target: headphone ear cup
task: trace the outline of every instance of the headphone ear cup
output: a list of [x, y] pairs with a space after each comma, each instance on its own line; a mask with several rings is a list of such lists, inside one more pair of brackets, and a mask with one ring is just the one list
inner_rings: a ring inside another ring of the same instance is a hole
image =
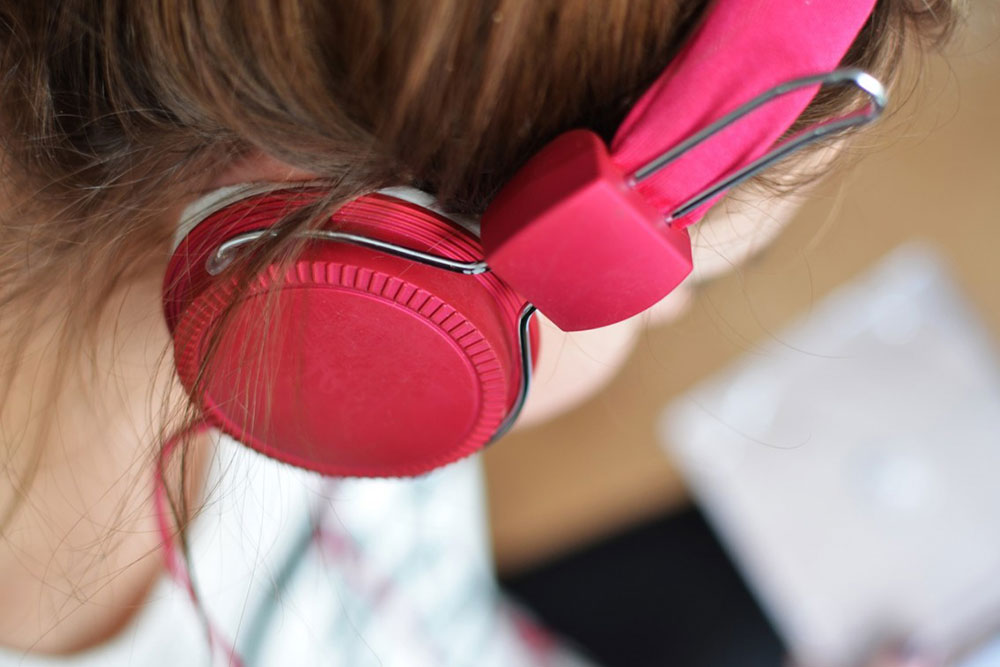
[[[525, 302], [493, 274], [462, 275], [356, 245], [322, 240], [308, 242], [303, 253], [288, 267], [268, 266], [240, 290], [234, 275], [209, 276], [205, 262], [224, 241], [240, 233], [267, 228], [304, 201], [301, 192], [273, 192], [240, 201], [210, 216], [185, 236], [170, 262], [164, 289], [165, 312], [174, 339], [175, 361], [182, 382], [211, 423], [238, 440], [271, 457], [324, 474], [348, 476], [395, 476], [420, 474], [475, 452], [489, 441], [515, 403], [521, 384], [517, 323]], [[328, 227], [467, 262], [483, 257], [477, 239], [444, 217], [395, 197], [373, 194], [347, 204], [332, 217]]]

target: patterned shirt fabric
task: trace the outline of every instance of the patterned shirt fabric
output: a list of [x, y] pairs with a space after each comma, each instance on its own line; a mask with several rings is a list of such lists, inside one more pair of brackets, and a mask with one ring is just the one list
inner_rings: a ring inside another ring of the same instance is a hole
[[334, 667], [588, 667], [592, 664], [549, 636], [528, 614], [505, 599], [496, 584], [489, 553], [480, 459], [476, 456], [416, 479], [334, 480], [278, 463], [222, 437], [218, 445], [203, 510], [189, 530], [190, 557], [188, 566], [199, 600], [195, 605], [185, 587], [165, 576], [153, 590], [144, 609], [112, 641], [73, 656], [39, 656], [0, 649], [0, 667], [99, 667], [181, 665], [320, 665]]

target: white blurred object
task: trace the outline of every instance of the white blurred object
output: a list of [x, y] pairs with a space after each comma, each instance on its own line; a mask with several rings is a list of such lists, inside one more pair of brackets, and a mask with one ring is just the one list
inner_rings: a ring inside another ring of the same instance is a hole
[[[852, 665], [883, 637], [903, 637], [913, 644], [956, 657], [1000, 624], [1000, 371], [993, 345], [930, 249], [913, 245], [897, 250], [870, 273], [815, 306], [809, 316], [770, 343], [667, 407], [660, 432], [713, 524], [795, 656], [809, 665]], [[1000, 665], [1000, 658], [974, 665]]]

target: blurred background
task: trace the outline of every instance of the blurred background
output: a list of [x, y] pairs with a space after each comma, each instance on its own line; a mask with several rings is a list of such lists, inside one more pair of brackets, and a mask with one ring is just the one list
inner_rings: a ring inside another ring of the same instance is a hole
[[925, 56], [894, 101], [895, 113], [854, 150], [867, 155], [852, 169], [825, 182], [775, 243], [735, 271], [697, 287], [694, 303], [679, 321], [647, 331], [627, 364], [602, 394], [553, 421], [512, 435], [485, 454], [495, 555], [505, 586], [551, 626], [574, 639], [606, 665], [789, 665], [789, 653], [808, 665], [860, 664], [879, 642], [900, 641], [939, 653], [948, 664], [1000, 665], [1000, 655], [990, 655], [992, 637], [1000, 637], [1000, 536], [1000, 491], [993, 489], [1000, 462], [1000, 273], [1000, 13], [994, 2], [980, 0], [943, 56]]

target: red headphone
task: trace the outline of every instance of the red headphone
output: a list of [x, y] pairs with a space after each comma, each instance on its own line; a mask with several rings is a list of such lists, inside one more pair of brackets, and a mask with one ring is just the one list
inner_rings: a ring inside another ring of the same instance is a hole
[[[722, 193], [808, 143], [874, 119], [886, 105], [883, 87], [863, 71], [835, 69], [871, 12], [875, 0], [717, 0], [680, 53], [629, 114], [609, 148], [592, 132], [577, 129], [560, 136], [531, 159], [500, 192], [477, 225], [442, 214], [428, 195], [404, 188], [366, 195], [339, 208], [325, 228], [311, 232], [304, 251], [287, 271], [268, 266], [241, 293], [225, 266], [287, 214], [322, 197], [323, 188], [282, 184], [239, 186], [214, 193], [187, 211], [164, 282], [164, 307], [180, 379], [191, 392], [205, 356], [215, 352], [199, 398], [206, 422], [270, 457], [329, 475], [396, 476], [419, 474], [471, 454], [512, 426], [527, 394], [533, 361], [531, 317], [536, 307], [565, 331], [609, 325], [646, 310], [677, 286], [692, 270], [688, 230]], [[868, 109], [822, 124], [774, 147], [822, 85], [855, 85], [872, 99]], [[232, 318], [226, 330], [213, 340], [213, 325], [230, 309]]]

